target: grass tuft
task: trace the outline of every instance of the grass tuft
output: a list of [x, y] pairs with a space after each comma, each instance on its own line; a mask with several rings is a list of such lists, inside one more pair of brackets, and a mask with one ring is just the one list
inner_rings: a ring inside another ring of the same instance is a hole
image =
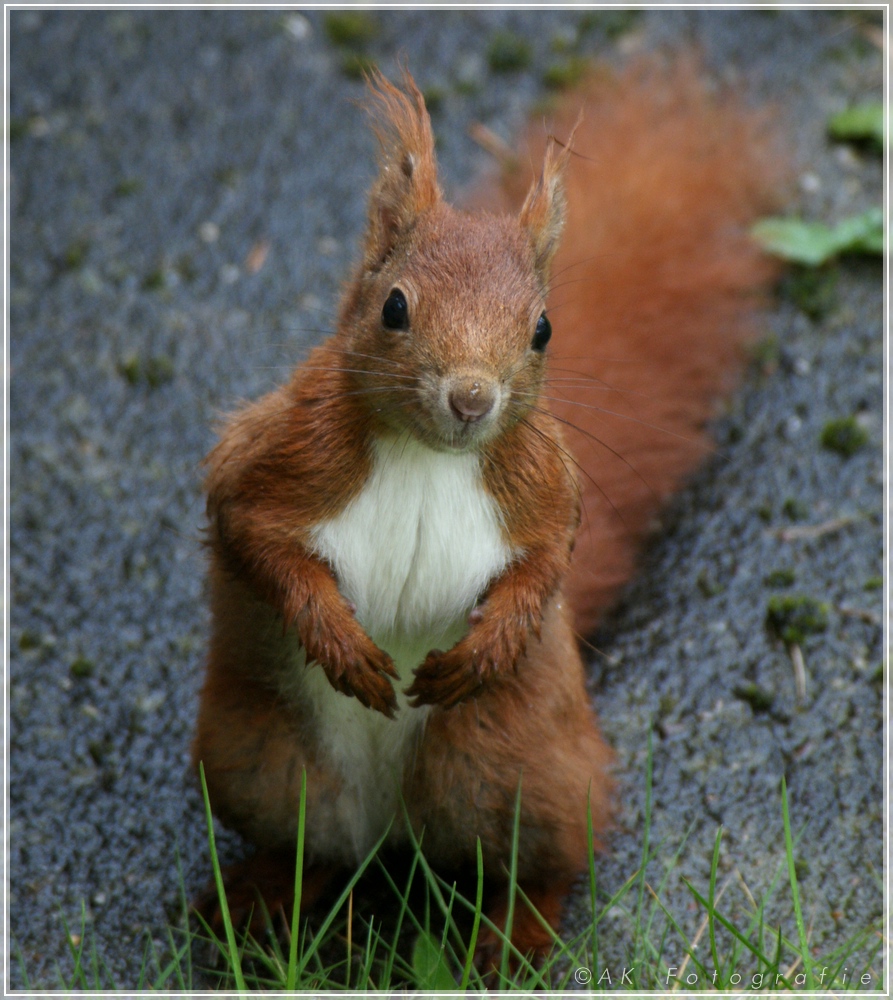
[[[822, 953], [813, 948], [803, 917], [798, 882], [799, 836], [792, 832], [786, 786], [780, 785], [784, 859], [759, 902], [749, 895], [750, 913], [723, 910], [723, 897], [736, 871], [719, 880], [723, 829], [717, 831], [705, 887], [682, 876], [683, 896], [670, 890], [688, 834], [672, 856], [652, 838], [651, 744], [649, 739], [641, 865], [610, 895], [599, 888], [594, 852], [588, 857], [589, 922], [576, 936], [562, 936], [549, 929], [555, 947], [538, 969], [522, 956], [484, 913], [483, 845], [476, 843], [477, 876], [471, 898], [433, 871], [423, 852], [423, 838], [412, 833], [407, 875], [398, 882], [380, 851], [390, 831], [386, 831], [326, 913], [308, 917], [300, 912], [304, 862], [306, 775], [302, 775], [296, 851], [295, 900], [285, 949], [272, 932], [259, 941], [233, 927], [226, 903], [203, 770], [208, 842], [225, 928], [222, 942], [206, 925], [189, 924], [185, 889], [181, 891], [183, 925], [169, 930], [167, 947], [161, 955], [147, 932], [138, 984], [140, 990], [193, 992], [213, 985], [222, 990], [307, 992], [372, 990], [383, 991], [558, 991], [582, 987], [592, 992], [697, 991], [818, 988], [838, 992], [861, 989], [883, 990], [883, 974], [876, 962], [883, 946], [882, 921], [872, 921], [840, 946]], [[58, 979], [63, 990], [96, 992], [117, 987], [101, 958], [84, 908], [75, 934], [63, 920], [72, 968]], [[500, 971], [482, 978], [472, 963], [482, 926], [495, 935], [501, 946]], [[358, 883], [370, 866], [383, 883], [385, 920], [364, 916]], [[518, 906], [530, 903], [517, 881], [517, 856], [521, 811], [521, 789], [519, 783], [509, 876], [509, 927]], [[766, 909], [774, 894], [788, 883], [795, 933], [766, 925]], [[204, 968], [192, 958], [203, 951], [216, 957], [216, 968]], [[14, 942], [24, 982], [30, 987], [25, 958]], [[604, 953], [607, 938], [616, 946], [623, 947], [619, 956]], [[664, 873], [655, 887], [647, 875], [657, 867]], [[694, 906], [700, 926], [689, 933]], [[710, 948], [701, 956], [700, 945], [705, 934]], [[628, 930], [618, 935], [617, 920]]]

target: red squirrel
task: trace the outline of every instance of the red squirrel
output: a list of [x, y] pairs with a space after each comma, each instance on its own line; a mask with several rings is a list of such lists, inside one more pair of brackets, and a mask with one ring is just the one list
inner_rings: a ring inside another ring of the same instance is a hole
[[[246, 915], [259, 889], [270, 909], [289, 905], [302, 771], [307, 773], [305, 905], [310, 905], [335, 874], [355, 866], [389, 826], [392, 844], [408, 842], [401, 803], [434, 866], [473, 868], [480, 837], [494, 923], [504, 922], [514, 811], [520, 781], [518, 883], [548, 923], [557, 928], [562, 897], [588, 863], [590, 823], [598, 848], [611, 822], [611, 755], [594, 718], [578, 644], [632, 570], [635, 548], [658, 504], [704, 454], [704, 424], [718, 392], [727, 386], [757, 298], [773, 270], [746, 236], [746, 225], [766, 204], [778, 174], [758, 115], [706, 90], [688, 65], [661, 72], [652, 65], [586, 85], [583, 119], [574, 132], [581, 94], [565, 99], [554, 122], [562, 141], [534, 140], [541, 169], [531, 184], [514, 169], [486, 197], [501, 213], [459, 210], [446, 203], [439, 188], [431, 126], [422, 96], [408, 73], [398, 88], [377, 73], [369, 82], [369, 103], [380, 145], [380, 170], [370, 192], [363, 252], [342, 297], [335, 334], [310, 354], [284, 386], [232, 414], [207, 462], [213, 628], [193, 754], [203, 765], [214, 813], [258, 847], [256, 856], [228, 872], [231, 907]], [[531, 912], [521, 906], [513, 919], [512, 940], [521, 952], [545, 953], [551, 938]]]

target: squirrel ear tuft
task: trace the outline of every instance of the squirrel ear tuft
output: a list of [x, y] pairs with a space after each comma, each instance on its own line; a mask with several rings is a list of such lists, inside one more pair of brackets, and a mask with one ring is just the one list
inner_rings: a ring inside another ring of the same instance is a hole
[[377, 267], [390, 252], [399, 236], [412, 225], [420, 214], [440, 201], [441, 193], [438, 186], [433, 136], [429, 116], [422, 96], [409, 72], [404, 69], [401, 89], [395, 86], [376, 70], [367, 77], [369, 96], [366, 107], [373, 119], [373, 129], [380, 143], [379, 175], [370, 192], [365, 253], [367, 267]]
[[564, 190], [564, 177], [571, 154], [573, 138], [582, 117], [577, 120], [568, 142], [555, 154], [555, 140], [547, 147], [541, 174], [528, 193], [520, 212], [520, 223], [528, 231], [533, 247], [537, 272], [544, 283], [548, 280], [549, 268], [557, 248], [564, 225], [566, 212], [566, 200]]

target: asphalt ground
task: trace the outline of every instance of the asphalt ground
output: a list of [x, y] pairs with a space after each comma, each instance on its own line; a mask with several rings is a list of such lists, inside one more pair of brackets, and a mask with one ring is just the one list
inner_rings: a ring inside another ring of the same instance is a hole
[[[147, 932], [160, 944], [178, 908], [181, 881], [192, 895], [209, 874], [202, 807], [187, 761], [208, 622], [204, 599], [200, 470], [219, 413], [274, 386], [332, 325], [338, 290], [361, 229], [375, 146], [353, 101], [362, 94], [347, 51], [327, 38], [320, 12], [76, 10], [10, 12], [9, 569], [8, 795], [10, 986], [59, 988], [71, 967], [65, 926], [78, 931], [83, 908], [111, 987], [135, 988]], [[804, 911], [815, 948], [827, 949], [865, 928], [883, 909], [883, 749], [883, 432], [882, 270], [876, 261], [846, 260], [825, 273], [810, 298], [788, 287], [767, 319], [764, 347], [717, 426], [719, 451], [668, 509], [638, 577], [593, 643], [592, 692], [618, 760], [622, 822], [598, 871], [602, 891], [614, 892], [640, 863], [649, 737], [653, 762], [652, 843], [663, 843], [647, 875], [657, 885], [678, 847], [682, 851], [663, 895], [692, 933], [700, 923], [681, 876], [705, 889], [718, 825], [723, 827], [719, 873], [729, 914], [747, 913], [747, 892], [760, 899], [784, 859], [779, 781], [787, 779]], [[365, 52], [393, 74], [401, 52], [435, 103], [434, 122], [444, 185], [455, 194], [489, 163], [464, 130], [476, 120], [509, 139], [545, 92], [541, 77], [564, 49], [616, 59], [645, 46], [697, 47], [711, 73], [777, 105], [798, 151], [801, 177], [789, 206], [811, 218], [836, 220], [881, 202], [881, 158], [826, 139], [828, 114], [881, 93], [882, 64], [873, 17], [854, 11], [657, 11], [590, 17], [579, 11], [405, 11], [379, 12]], [[804, 639], [805, 697], [798, 698], [791, 655], [766, 626], [768, 600], [786, 592], [827, 603], [827, 628]], [[496, 72], [485, 56], [497, 32], [508, 27], [529, 40], [532, 61], [521, 71]], [[869, 442], [848, 458], [820, 444], [828, 420], [855, 416]], [[628, 918], [616, 912], [606, 921], [601, 946], [620, 961], [630, 934]], [[779, 890], [765, 913], [792, 933], [789, 898]], [[584, 919], [584, 892], [571, 903], [570, 925]], [[225, 857], [241, 850], [235, 838], [222, 838]], [[666, 964], [682, 964], [670, 937]]]

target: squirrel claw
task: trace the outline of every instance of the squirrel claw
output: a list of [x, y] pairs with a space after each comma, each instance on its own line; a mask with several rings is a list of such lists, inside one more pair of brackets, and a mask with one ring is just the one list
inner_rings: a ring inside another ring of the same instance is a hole
[[381, 673], [395, 679], [399, 680], [400, 676], [392, 660], [388, 658], [387, 662], [379, 666], [378, 668]]
[[380, 713], [393, 720], [396, 716], [397, 704], [396, 693], [391, 683], [381, 674], [355, 678], [349, 685], [349, 693], [357, 697], [364, 706]]
[[479, 693], [484, 681], [483, 674], [473, 669], [469, 669], [469, 665], [463, 658], [451, 657], [449, 653], [432, 650], [422, 665], [415, 670], [415, 678], [405, 692], [411, 699], [410, 706], [435, 705], [444, 709], [452, 708], [462, 701]]
[[313, 658], [322, 663], [327, 677], [334, 689], [350, 697], [356, 697], [361, 704], [390, 718], [395, 718], [397, 707], [397, 696], [390, 678], [399, 679], [399, 675], [389, 655], [368, 641], [366, 647], [357, 651], [343, 647], [337, 650], [340, 655], [333, 655], [336, 647], [324, 647], [329, 656]]

